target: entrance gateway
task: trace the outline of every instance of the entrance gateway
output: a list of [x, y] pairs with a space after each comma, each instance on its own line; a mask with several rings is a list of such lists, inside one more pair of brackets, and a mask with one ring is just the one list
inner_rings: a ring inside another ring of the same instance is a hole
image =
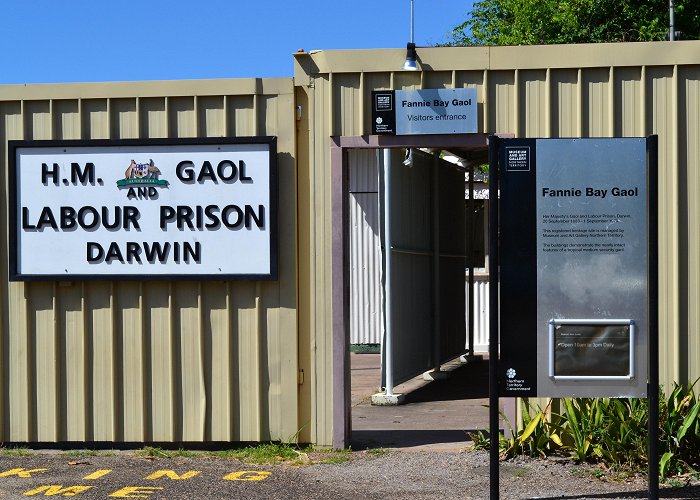
[[[470, 248], [465, 239], [465, 177], [463, 168], [451, 171], [438, 156], [424, 155], [417, 151], [402, 165], [403, 156], [389, 153], [398, 148], [454, 151], [456, 155], [474, 163], [478, 157], [484, 164], [486, 160], [487, 134], [477, 134], [476, 90], [472, 88], [456, 89], [425, 89], [413, 91], [375, 91], [372, 95], [372, 135], [332, 138], [331, 159], [334, 218], [333, 227], [342, 228], [334, 246], [334, 281], [350, 284], [355, 277], [347, 267], [354, 254], [346, 239], [350, 233], [347, 227], [358, 195], [364, 196], [366, 189], [356, 186], [352, 170], [356, 156], [345, 152], [355, 149], [381, 149], [386, 152], [378, 156], [383, 167], [381, 197], [386, 212], [382, 216], [382, 238], [384, 242], [384, 298], [386, 310], [382, 360], [382, 386], [386, 388], [380, 399], [391, 404], [400, 401], [393, 393], [394, 386], [417, 375], [433, 370], [439, 372], [441, 363], [465, 353], [473, 354], [474, 338], [465, 336], [465, 269]], [[334, 415], [343, 415], [344, 428], [335, 429], [335, 441], [348, 442], [351, 422], [349, 402], [345, 397], [350, 384], [347, 354], [351, 321], [354, 317], [350, 286], [335, 287], [334, 307], [337, 348], [333, 366], [338, 379], [345, 381], [346, 389], [337, 393], [334, 406]], [[459, 213], [449, 217], [443, 214], [442, 229], [439, 224], [441, 212]], [[412, 202], [399, 194], [408, 189]], [[393, 190], [397, 195], [395, 201], [389, 198]], [[397, 292], [393, 298], [389, 296], [391, 290]]]
[[[500, 359], [490, 367], [491, 429], [498, 428], [498, 397], [648, 397], [650, 412], [649, 492], [652, 499], [658, 497], [658, 455], [656, 448], [658, 425], [658, 373], [656, 189], [657, 163], [656, 135], [646, 138], [533, 139], [492, 139], [490, 146], [490, 189], [494, 200], [500, 187], [499, 203], [491, 203], [490, 228], [493, 269], [500, 265], [500, 298], [496, 287], [499, 277], [492, 273], [490, 354], [496, 359], [500, 333]], [[498, 498], [498, 444], [494, 439], [491, 452], [491, 498]]]

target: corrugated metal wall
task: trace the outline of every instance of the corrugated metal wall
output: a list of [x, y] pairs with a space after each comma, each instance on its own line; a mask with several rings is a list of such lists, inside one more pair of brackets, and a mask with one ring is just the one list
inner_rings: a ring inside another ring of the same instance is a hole
[[96, 139], [208, 137], [278, 135], [279, 193], [279, 280], [275, 282], [52, 282], [8, 283], [7, 218], [2, 218], [0, 279], [0, 351], [2, 387], [0, 398], [0, 440], [5, 442], [104, 441], [146, 442], [288, 440], [305, 424], [307, 442], [315, 426], [301, 420], [297, 374], [296, 189], [294, 89], [291, 79], [0, 86], [0, 150], [3, 214], [7, 214], [7, 139]]
[[378, 150], [355, 150], [348, 153], [349, 168], [348, 197], [350, 224], [349, 228], [350, 280], [350, 344], [380, 344], [383, 334], [383, 303], [381, 282], [382, 272], [382, 259], [380, 238], [379, 187], [379, 168]]
[[[406, 50], [322, 51], [295, 55], [295, 78], [298, 100], [307, 116], [300, 139], [300, 168], [309, 184], [308, 192], [300, 192], [300, 224], [304, 224], [299, 243], [310, 250], [302, 255], [302, 274], [310, 273], [308, 290], [300, 300], [310, 305], [306, 322], [313, 327], [318, 353], [330, 354], [331, 313], [329, 309], [332, 284], [327, 270], [331, 257], [331, 214], [329, 158], [330, 136], [357, 136], [371, 132], [371, 90], [381, 89], [477, 87], [480, 132], [503, 133], [523, 137], [590, 137], [659, 135], [659, 275], [661, 355], [661, 382], [667, 386], [674, 380], [695, 380], [700, 374], [700, 171], [700, 41], [515, 47], [418, 48], [421, 72], [400, 71]], [[316, 399], [330, 398], [331, 387], [323, 385]]]
[[[488, 275], [477, 275], [474, 280], [474, 284], [472, 289], [474, 294], [474, 351], [477, 353], [488, 353], [489, 327], [489, 280]], [[465, 307], [465, 320], [468, 324], [470, 311]], [[469, 295], [469, 282], [465, 283], [465, 294]]]

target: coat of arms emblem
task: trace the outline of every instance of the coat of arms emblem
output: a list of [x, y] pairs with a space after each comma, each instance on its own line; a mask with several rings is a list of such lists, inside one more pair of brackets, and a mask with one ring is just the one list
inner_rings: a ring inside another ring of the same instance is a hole
[[167, 186], [168, 182], [165, 180], [158, 179], [161, 172], [155, 165], [153, 160], [151, 159], [146, 163], [138, 163], [132, 159], [125, 172], [125, 177], [117, 182], [118, 187], [122, 187], [134, 184], [141, 184]]

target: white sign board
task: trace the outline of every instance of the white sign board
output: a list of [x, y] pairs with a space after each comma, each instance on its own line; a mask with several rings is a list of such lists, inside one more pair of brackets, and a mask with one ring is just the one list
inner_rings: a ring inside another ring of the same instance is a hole
[[459, 88], [451, 89], [395, 90], [395, 97], [396, 135], [435, 134], [455, 134], [474, 133], [478, 132], [477, 115], [477, 92], [475, 88]]
[[15, 280], [100, 279], [276, 279], [276, 198], [276, 139], [268, 137], [238, 139], [133, 140], [119, 141], [10, 141], [10, 279]]

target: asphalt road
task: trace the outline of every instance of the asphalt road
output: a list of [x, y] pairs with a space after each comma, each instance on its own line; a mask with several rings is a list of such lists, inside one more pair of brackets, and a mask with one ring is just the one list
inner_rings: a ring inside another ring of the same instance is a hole
[[[336, 464], [320, 464], [259, 466], [223, 458], [170, 458], [146, 459], [123, 451], [111, 456], [74, 457], [57, 452], [41, 452], [26, 456], [0, 456], [0, 498], [76, 497], [87, 499], [132, 498], [161, 499], [340, 499], [351, 498], [374, 499], [488, 499], [489, 485], [488, 458], [484, 452], [416, 452], [375, 450], [351, 453], [348, 461]], [[502, 463], [500, 467], [501, 498], [592, 499], [646, 498], [646, 483], [642, 477], [612, 480], [593, 468], [568, 462], [522, 460]], [[700, 486], [696, 483], [680, 488], [663, 488], [661, 498], [700, 498]]]

